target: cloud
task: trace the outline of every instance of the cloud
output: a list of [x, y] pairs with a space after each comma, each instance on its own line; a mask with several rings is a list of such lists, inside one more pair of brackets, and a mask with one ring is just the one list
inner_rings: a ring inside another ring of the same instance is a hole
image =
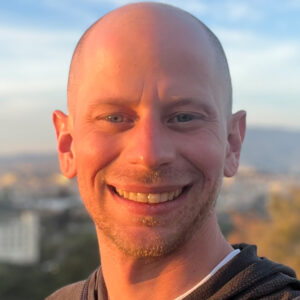
[[7, 153], [16, 152], [24, 150], [29, 151], [45, 151], [48, 149], [54, 149], [55, 141], [51, 126], [51, 112], [58, 107], [63, 107], [65, 110], [66, 95], [65, 91], [69, 61], [75, 44], [79, 34], [75, 31], [55, 30], [50, 30], [34, 28], [21, 28], [2, 25], [0, 31], [0, 41], [1, 45], [0, 54], [0, 135], [2, 139], [1, 149], [1, 153]]
[[300, 0], [288, 0], [290, 1], [286, 1], [288, 6], [293, 9], [300, 9]]
[[5, 26], [2, 25], [0, 31], [0, 42], [2, 46], [0, 50], [0, 62], [1, 66], [0, 73], [0, 101], [8, 97], [12, 98], [17, 95], [29, 93], [32, 91], [39, 91], [62, 86], [66, 83], [68, 67], [71, 55], [79, 35], [77, 32], [58, 30], [42, 30], [35, 28], [21, 28]]
[[[50, 9], [57, 12], [65, 14], [66, 16], [70, 16], [73, 18], [79, 19], [81, 24], [82, 23], [86, 23], [86, 22], [90, 23], [94, 21], [97, 17], [97, 15], [95, 15], [95, 10], [92, 10], [88, 4], [87, 6], [87, 4], [92, 1], [88, 0], [84, 0], [86, 1], [80, 0], [40, 0], [40, 5], [44, 6], [46, 9]], [[99, 3], [99, 4], [104, 1], [99, 0], [101, 1], [95, 1], [95, 3]]]
[[219, 36], [221, 36], [228, 54], [229, 62], [234, 77], [237, 82], [239, 87], [243, 87], [244, 93], [249, 93], [254, 91], [257, 93], [261, 92], [262, 94], [273, 93], [283, 95], [295, 96], [300, 94], [299, 75], [300, 71], [300, 41], [296, 40], [284, 40], [279, 41], [271, 38], [255, 35], [247, 32], [244, 34], [240, 31], [227, 31], [221, 30]]
[[59, 94], [59, 91], [49, 91], [49, 94], [40, 93], [27, 93], [24, 97], [20, 96], [1, 103], [0, 116], [0, 135], [2, 140], [0, 153], [3, 154], [5, 153], [10, 154], [25, 151], [33, 152], [34, 151], [43, 152], [55, 149], [55, 137], [51, 122], [51, 114], [54, 108], [53, 98]]
[[6, 61], [7, 59], [14, 60], [26, 60], [31, 58], [39, 60], [39, 58], [43, 59], [51, 57], [54, 54], [59, 56], [70, 50], [70, 47], [73, 47], [80, 33], [76, 31], [64, 30], [52, 30], [33, 28], [24, 28], [7, 26], [6, 24], [0, 24], [0, 41], [1, 45], [0, 54], [1, 52], [0, 60]]
[[253, 20], [257, 20], [261, 18], [262, 16], [262, 11], [258, 9], [258, 8], [255, 4], [255, 2], [250, 2], [236, 1], [230, 0], [232, 1], [224, 1], [224, 10], [225, 14], [224, 14], [228, 20], [235, 22], [240, 21], [244, 21], [247, 19]]
[[221, 39], [227, 54], [231, 71], [234, 90], [234, 108], [238, 110], [242, 108], [248, 110], [248, 121], [251, 124], [300, 128], [299, 116], [300, 106], [300, 87], [299, 83], [300, 73], [300, 41], [297, 39], [283, 39], [279, 40], [268, 36], [260, 36], [251, 31], [231, 30], [220, 28], [215, 30]]

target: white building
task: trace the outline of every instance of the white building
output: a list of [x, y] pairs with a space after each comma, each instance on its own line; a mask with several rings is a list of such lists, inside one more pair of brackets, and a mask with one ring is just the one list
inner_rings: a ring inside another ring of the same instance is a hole
[[35, 263], [39, 260], [40, 248], [39, 250], [40, 223], [39, 216], [35, 213], [31, 211], [25, 211], [20, 213], [4, 212], [0, 212], [0, 262], [4, 262], [18, 264], [30, 264]]

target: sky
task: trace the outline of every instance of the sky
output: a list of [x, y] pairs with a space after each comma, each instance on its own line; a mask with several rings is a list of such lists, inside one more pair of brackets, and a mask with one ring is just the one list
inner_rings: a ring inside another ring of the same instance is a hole
[[[72, 54], [77, 42], [87, 27], [107, 12], [132, 1], [110, 0], [11, 0], [0, 2], [0, 155], [34, 152], [38, 153], [55, 151], [56, 147], [55, 135], [51, 119], [52, 111], [57, 108], [66, 111], [66, 89], [69, 65]], [[253, 0], [249, 1], [237, 0], [175, 0], [159, 2], [171, 4], [186, 10], [196, 16], [213, 30], [222, 42], [229, 61], [233, 85], [234, 112], [242, 108], [247, 111], [247, 121], [249, 127], [257, 126], [283, 128], [300, 130], [300, 0]]]

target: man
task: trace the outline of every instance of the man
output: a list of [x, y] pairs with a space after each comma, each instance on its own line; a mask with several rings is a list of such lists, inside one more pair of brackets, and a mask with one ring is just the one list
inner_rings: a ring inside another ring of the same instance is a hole
[[245, 133], [245, 111], [231, 113], [231, 82], [226, 59], [221, 46], [214, 34], [193, 16], [177, 8], [161, 4], [149, 3], [140, 3], [125, 6], [111, 12], [99, 20], [88, 29], [79, 42], [72, 58], [68, 86], [68, 116], [56, 110], [53, 117], [57, 135], [60, 164], [63, 174], [68, 177], [77, 177], [81, 197], [96, 227], [101, 257], [101, 267], [93, 273], [89, 279], [63, 288], [47, 299], [261, 299], [291, 299], [300, 294], [300, 284], [296, 279], [293, 271], [288, 268], [257, 257], [253, 246], [241, 245], [233, 247], [223, 238], [217, 223], [215, 204], [221, 185], [223, 176], [233, 176], [238, 168], [241, 146]]

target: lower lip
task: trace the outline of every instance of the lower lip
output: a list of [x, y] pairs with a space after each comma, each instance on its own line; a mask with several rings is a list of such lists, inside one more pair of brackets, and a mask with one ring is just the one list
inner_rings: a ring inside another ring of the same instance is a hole
[[184, 201], [191, 187], [187, 187], [181, 195], [173, 200], [155, 204], [142, 203], [130, 200], [123, 198], [118, 195], [110, 188], [108, 188], [113, 198], [117, 203], [118, 207], [120, 205], [130, 212], [135, 214], [144, 215], [160, 215], [165, 214], [169, 212], [174, 209], [178, 209], [180, 206], [184, 205], [185, 201]]

